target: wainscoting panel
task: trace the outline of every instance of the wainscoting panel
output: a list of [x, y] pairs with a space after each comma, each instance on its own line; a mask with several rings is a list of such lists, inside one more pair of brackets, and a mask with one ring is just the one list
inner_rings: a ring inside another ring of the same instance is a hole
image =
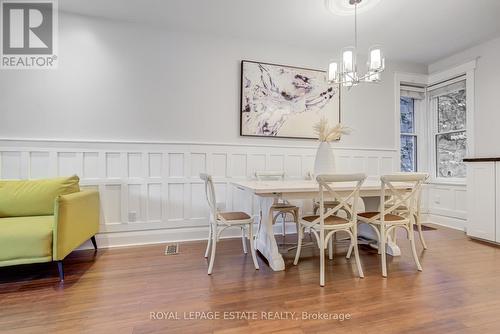
[[[199, 238], [200, 232], [207, 228], [208, 214], [203, 184], [198, 173], [208, 173], [214, 176], [218, 205], [222, 210], [244, 210], [257, 216], [259, 212], [258, 199], [232, 186], [231, 181], [252, 178], [257, 170], [284, 170], [288, 178], [304, 180], [312, 169], [316, 150], [316, 144], [300, 147], [264, 145], [244, 145], [180, 143], [100, 142], [26, 140], [0, 140], [0, 178], [7, 179], [41, 178], [77, 174], [81, 179], [81, 187], [85, 189], [98, 189], [101, 195], [102, 217], [99, 239], [106, 245], [113, 246], [132, 239], [122, 233], [133, 233], [139, 238], [136, 243], [158, 241], [158, 237], [150, 234], [171, 235], [174, 240], [186, 240]], [[366, 172], [370, 178], [376, 178], [381, 174], [397, 170], [397, 151], [390, 149], [359, 149], [337, 148], [335, 152], [338, 172]], [[456, 197], [459, 202], [463, 195], [457, 193]], [[146, 231], [150, 231], [149, 237], [144, 237]], [[163, 242], [168, 240], [162, 237]]]
[[428, 184], [424, 186], [422, 203], [423, 207], [422, 211], [426, 216], [426, 220], [435, 223], [461, 230], [466, 230], [467, 214], [466, 185], [436, 184]]

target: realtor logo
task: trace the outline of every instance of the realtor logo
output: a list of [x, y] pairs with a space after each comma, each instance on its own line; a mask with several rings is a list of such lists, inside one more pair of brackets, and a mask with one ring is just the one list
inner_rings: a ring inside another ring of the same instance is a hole
[[1, 63], [0, 67], [3, 69], [49, 69], [57, 67], [57, 4], [56, 0], [0, 0], [1, 38]]

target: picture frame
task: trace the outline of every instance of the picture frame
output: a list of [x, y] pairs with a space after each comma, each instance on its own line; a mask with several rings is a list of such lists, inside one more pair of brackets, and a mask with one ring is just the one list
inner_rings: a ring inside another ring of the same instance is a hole
[[326, 79], [326, 71], [301, 67], [246, 60], [241, 60], [240, 102], [240, 136], [297, 139], [318, 139], [312, 128], [322, 117], [326, 117], [333, 126], [341, 122], [341, 87], [337, 85], [329, 85]]

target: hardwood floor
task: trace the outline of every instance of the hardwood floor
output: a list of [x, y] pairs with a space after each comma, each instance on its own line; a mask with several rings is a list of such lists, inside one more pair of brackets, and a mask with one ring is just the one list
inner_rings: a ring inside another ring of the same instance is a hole
[[[253, 269], [251, 256], [242, 254], [240, 239], [223, 240], [218, 244], [213, 276], [206, 275], [207, 262], [203, 257], [205, 242], [181, 243], [179, 255], [164, 256], [164, 245], [99, 250], [95, 256], [93, 251], [74, 252], [65, 261], [66, 280], [63, 285], [58, 282], [57, 268], [54, 263], [0, 268], [0, 333], [207, 333], [327, 333], [331, 332], [356, 333], [500, 333], [500, 248], [470, 240], [460, 232], [438, 226], [438, 230], [424, 231], [429, 247], [428, 251], [418, 250], [424, 271], [420, 273], [416, 271], [407, 239], [400, 237], [403, 256], [396, 258], [388, 257], [388, 279], [382, 279], [379, 265], [380, 259], [376, 252], [366, 248], [360, 250], [366, 278], [357, 278], [355, 262], [344, 259], [347, 244], [339, 241], [336, 247], [336, 259], [327, 262], [325, 288], [319, 287], [319, 262], [317, 249], [305, 249], [298, 266], [292, 265], [294, 252], [288, 253], [285, 258], [287, 271], [274, 273], [260, 258], [261, 269], [257, 271]], [[205, 312], [228, 312], [232, 311], [255, 312], [257, 319], [221, 320], [184, 320], [184, 312]], [[301, 318], [303, 311], [312, 316], [318, 312], [332, 314], [350, 314], [350, 320], [307, 320]], [[269, 316], [277, 312], [296, 312], [296, 319], [262, 320], [262, 312]], [[151, 312], [176, 312], [181, 320], [150, 320]], [[287, 236], [287, 241], [291, 241], [295, 236]]]

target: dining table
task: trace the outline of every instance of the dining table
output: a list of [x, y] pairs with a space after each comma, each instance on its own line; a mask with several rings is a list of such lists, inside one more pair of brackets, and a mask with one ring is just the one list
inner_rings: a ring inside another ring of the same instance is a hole
[[[240, 180], [231, 182], [236, 188], [258, 197], [261, 215], [259, 223], [259, 227], [256, 237], [256, 248], [267, 260], [271, 269], [275, 271], [281, 271], [285, 270], [285, 263], [282, 254], [281, 254], [274, 234], [273, 223], [273, 214], [270, 209], [276, 199], [283, 200], [304, 200], [319, 199], [319, 184], [314, 180], [289, 180]], [[379, 211], [379, 207], [381, 191], [381, 184], [380, 179], [367, 179], [360, 188], [360, 200], [357, 206], [357, 212], [370, 211]], [[365, 224], [360, 224], [358, 228], [358, 238], [362, 239], [375, 247], [377, 246], [376, 234], [371, 227]], [[350, 194], [353, 190], [355, 186], [355, 182], [340, 182], [334, 184], [333, 189], [341, 196]], [[397, 256], [401, 254], [400, 249], [389, 235], [386, 251], [388, 255]], [[401, 184], [394, 188], [398, 190], [409, 189], [409, 185]]]

